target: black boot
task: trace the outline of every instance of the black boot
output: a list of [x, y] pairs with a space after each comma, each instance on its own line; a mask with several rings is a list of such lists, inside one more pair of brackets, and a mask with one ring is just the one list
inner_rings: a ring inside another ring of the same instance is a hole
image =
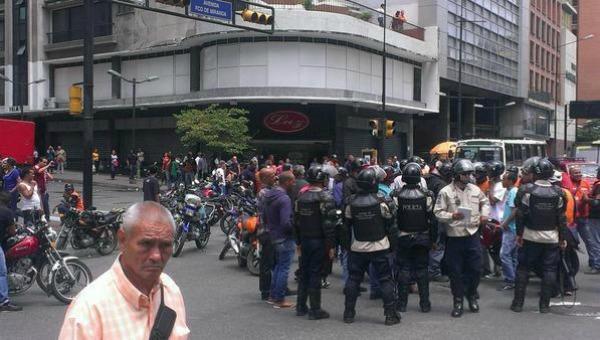
[[480, 308], [479, 307], [478, 301], [474, 294], [469, 297], [467, 297], [467, 299], [470, 311], [473, 313], [478, 313]]
[[528, 280], [528, 273], [525, 271], [521, 271], [517, 273], [514, 291], [514, 297], [510, 309], [514, 312], [518, 313], [522, 312], [526, 292], [526, 288]]
[[314, 290], [309, 290], [310, 308], [308, 312], [309, 320], [316, 320], [329, 318], [330, 314], [321, 308], [321, 293], [320, 289], [312, 289]]
[[429, 281], [427, 277], [418, 280], [417, 282], [419, 293], [419, 299], [420, 299], [419, 303], [420, 309], [422, 313], [427, 313], [431, 311], [431, 303], [429, 299]]
[[308, 313], [307, 300], [307, 291], [305, 287], [301, 284], [298, 287], [297, 299], [296, 310], [296, 315], [299, 316], [304, 316]]
[[351, 292], [349, 292], [349, 290], [345, 288], [344, 290], [345, 298], [345, 309], [343, 315], [343, 319], [344, 323], [352, 323], [354, 322], [355, 314], [355, 308], [357, 297], [358, 296], [351, 296]]
[[546, 313], [550, 312], [550, 301], [553, 288], [553, 284], [546, 282], [544, 282], [545, 280], [542, 281], [541, 290], [539, 304], [539, 312], [542, 313]]
[[384, 311], [385, 317], [385, 325], [389, 326], [394, 325], [400, 323], [400, 316], [397, 312], [393, 305], [389, 307], [385, 308], [385, 313]]
[[453, 309], [451, 313], [451, 316], [454, 317], [461, 317], [463, 314], [463, 297], [454, 297], [453, 302]]
[[396, 309], [397, 311], [402, 313], [406, 312], [408, 295], [408, 286], [405, 284], [399, 284], [397, 290], [398, 288], [398, 296], [396, 304]]

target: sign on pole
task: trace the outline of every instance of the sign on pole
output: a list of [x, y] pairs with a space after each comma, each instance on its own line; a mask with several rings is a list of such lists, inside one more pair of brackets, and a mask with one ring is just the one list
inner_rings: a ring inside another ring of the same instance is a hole
[[190, 5], [190, 13], [192, 14], [204, 16], [216, 19], [228, 21], [232, 21], [233, 13], [232, 7], [232, 3], [230, 2], [218, 0], [191, 0]]

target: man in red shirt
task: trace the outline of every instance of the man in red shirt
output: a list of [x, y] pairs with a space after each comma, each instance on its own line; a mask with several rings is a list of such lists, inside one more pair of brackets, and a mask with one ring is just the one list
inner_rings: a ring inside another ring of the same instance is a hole
[[596, 228], [600, 227], [595, 220], [589, 220], [591, 188], [587, 181], [582, 180], [582, 173], [580, 167], [572, 166], [570, 170], [571, 185], [567, 188], [572, 194], [575, 201], [575, 221], [577, 226], [577, 230], [586, 247], [588, 255], [588, 262], [590, 269], [584, 273], [588, 274], [600, 274], [600, 241], [597, 236]]
[[50, 216], [49, 201], [49, 195], [47, 192], [47, 180], [52, 180], [53, 178], [51, 174], [46, 170], [53, 165], [53, 162], [49, 162], [45, 157], [42, 157], [34, 167], [34, 179], [36, 182], [38, 187], [38, 191], [41, 201], [43, 210], [47, 221], [49, 221]]

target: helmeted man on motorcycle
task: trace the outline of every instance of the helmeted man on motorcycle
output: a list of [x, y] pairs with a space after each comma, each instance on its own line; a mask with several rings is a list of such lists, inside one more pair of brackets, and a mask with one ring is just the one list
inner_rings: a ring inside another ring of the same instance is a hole
[[433, 214], [434, 198], [434, 193], [419, 186], [421, 179], [421, 167], [416, 163], [410, 163], [404, 168], [403, 179], [406, 185], [400, 189], [394, 190], [391, 195], [397, 202], [397, 226], [399, 231], [396, 250], [397, 284], [398, 299], [396, 308], [400, 312], [406, 312], [409, 285], [413, 272], [418, 288], [420, 300], [419, 304], [422, 312], [426, 313], [431, 310], [431, 304], [429, 298], [429, 282], [428, 271], [429, 251], [437, 237], [435, 218]]
[[80, 195], [75, 190], [73, 184], [67, 183], [66, 185], [65, 183], [63, 197], [66, 203], [80, 212], [84, 210], [84, 206], [83, 201]]
[[345, 323], [354, 323], [356, 301], [359, 294], [359, 285], [368, 266], [373, 263], [384, 303], [385, 325], [393, 325], [400, 322], [400, 317], [395, 309], [394, 286], [389, 262], [387, 256], [390, 250], [390, 237], [397, 234], [393, 225], [393, 207], [377, 195], [378, 185], [377, 175], [374, 169], [368, 168], [359, 173], [357, 177], [358, 192], [350, 197], [345, 211], [347, 232], [350, 237], [350, 250], [348, 259], [349, 277], [345, 287], [345, 308], [343, 316]]
[[[296, 239], [301, 251], [300, 264], [300, 275], [298, 283], [297, 306], [297, 316], [303, 316], [307, 314], [310, 320], [329, 318], [329, 314], [321, 308], [321, 270], [326, 256], [333, 260], [335, 243], [335, 223], [336, 211], [335, 202], [330, 192], [322, 190], [327, 185], [329, 176], [319, 165], [311, 167], [308, 171], [306, 178], [309, 184], [308, 189], [300, 193], [295, 203], [295, 221]], [[307, 306], [307, 297], [310, 302], [310, 310]]]
[[516, 224], [517, 232], [516, 243], [520, 247], [516, 277], [514, 298], [510, 308], [515, 312], [522, 312], [529, 273], [537, 264], [541, 263], [543, 272], [539, 306], [540, 313], [548, 313], [550, 300], [556, 280], [559, 257], [559, 247], [564, 249], [566, 245], [565, 237], [567, 232], [565, 210], [565, 195], [561, 188], [552, 185], [548, 180], [554, 175], [554, 168], [548, 159], [537, 159], [526, 160], [522, 169], [525, 184], [520, 187], [515, 200], [515, 204], [518, 209]]

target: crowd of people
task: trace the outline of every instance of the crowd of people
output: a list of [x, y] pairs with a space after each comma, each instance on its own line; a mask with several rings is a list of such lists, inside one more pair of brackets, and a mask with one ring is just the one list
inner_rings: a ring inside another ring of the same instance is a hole
[[[539, 306], [540, 313], [548, 313], [550, 297], [572, 295], [576, 289], [573, 284], [579, 265], [576, 251], [581, 237], [589, 256], [589, 268], [585, 274], [598, 274], [597, 232], [594, 228], [600, 207], [600, 180], [591, 189], [581, 178], [581, 172], [573, 167], [567, 182], [548, 159], [533, 158], [526, 161], [521, 169], [512, 166], [507, 168], [499, 161], [484, 163], [460, 159], [444, 161], [434, 158], [428, 164], [418, 156], [402, 161], [392, 156], [383, 166], [350, 156], [343, 162], [334, 156], [311, 162], [307, 171], [302, 165], [291, 165], [284, 160], [275, 167], [268, 157], [261, 165], [251, 162], [242, 173], [250, 167], [257, 184], [260, 225], [259, 232], [262, 248], [259, 287], [262, 299], [279, 309], [296, 307], [297, 315], [319, 320], [330, 315], [321, 308], [320, 289], [328, 287], [327, 276], [334, 258], [338, 257], [342, 266], [345, 299], [344, 322], [354, 322], [356, 299], [361, 292], [364, 273], [368, 273], [371, 299], [383, 299], [386, 325], [399, 323], [401, 312], [406, 312], [409, 292], [418, 292], [420, 311], [430, 312], [429, 281], [450, 281], [452, 300], [452, 317], [461, 317], [465, 298], [470, 312], [479, 312], [479, 282], [482, 277], [502, 276], [503, 281], [498, 290], [514, 291], [511, 309], [516, 312], [522, 311], [530, 271], [542, 278]], [[297, 302], [293, 303], [285, 297], [291, 294], [287, 283], [295, 251], [299, 257]]]

